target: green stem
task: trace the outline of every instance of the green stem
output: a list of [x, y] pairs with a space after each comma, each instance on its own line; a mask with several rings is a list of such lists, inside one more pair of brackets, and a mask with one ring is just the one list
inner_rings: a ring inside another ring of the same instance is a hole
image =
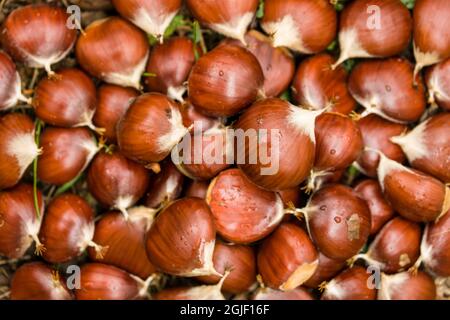
[[[34, 204], [37, 218], [40, 219], [40, 210], [38, 198], [38, 190], [37, 186], [38, 182], [37, 172], [38, 156], [34, 159], [33, 164], [33, 188]], [[42, 127], [42, 123], [38, 118], [36, 121], [35, 127], [36, 125], [35, 134], [35, 142], [38, 148], [39, 148], [40, 144], [40, 136]]]
[[56, 191], [54, 196], [56, 197], [57, 196], [66, 192], [66, 191], [70, 189], [79, 181], [82, 176], [82, 174], [79, 174], [79, 175], [70, 181], [59, 187]]

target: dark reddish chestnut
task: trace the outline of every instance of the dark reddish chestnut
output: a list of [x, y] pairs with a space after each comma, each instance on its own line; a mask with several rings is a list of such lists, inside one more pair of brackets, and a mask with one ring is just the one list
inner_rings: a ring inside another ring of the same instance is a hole
[[0, 50], [0, 78], [3, 80], [0, 84], [0, 111], [7, 110], [15, 106], [19, 101], [24, 102], [29, 104], [31, 101], [26, 97], [22, 93], [22, 85], [21, 81], [20, 76], [13, 61], [7, 54]]
[[448, 59], [428, 69], [425, 74], [425, 80], [428, 90], [429, 98], [429, 102], [433, 106], [437, 105], [436, 104], [446, 111], [450, 111], [450, 57]]
[[195, 126], [200, 127], [205, 131], [213, 127], [217, 126], [221, 123], [218, 118], [209, 117], [199, 112], [192, 104], [188, 98], [180, 107], [180, 111], [183, 119], [183, 124], [186, 128], [190, 128]]
[[306, 287], [313, 288], [318, 288], [324, 281], [328, 281], [335, 276], [345, 267], [346, 263], [345, 261], [332, 259], [319, 252], [319, 261], [318, 266], [315, 272], [304, 284]]
[[381, 281], [381, 286], [378, 292], [378, 300], [436, 300], [436, 287], [432, 278], [424, 272], [420, 271], [418, 273], [404, 272], [392, 275], [388, 275], [382, 274]]
[[202, 181], [194, 180], [189, 182], [188, 186], [184, 189], [184, 196], [187, 197], [195, 197], [203, 199], [206, 199], [207, 195], [207, 193], [210, 183], [209, 181]]
[[268, 288], [262, 288], [257, 291], [251, 298], [253, 300], [315, 300], [313, 296], [309, 291], [302, 287], [298, 287], [290, 291], [281, 291], [275, 290]]

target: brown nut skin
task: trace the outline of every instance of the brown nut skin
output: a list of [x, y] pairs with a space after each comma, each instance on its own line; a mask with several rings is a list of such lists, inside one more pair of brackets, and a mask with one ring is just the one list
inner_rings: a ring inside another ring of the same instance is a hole
[[0, 51], [0, 76], [3, 80], [0, 84], [0, 111], [7, 110], [13, 107], [20, 101], [25, 102], [26, 98], [22, 95], [21, 90], [21, 81], [20, 76], [17, 70], [14, 62], [9, 56], [9, 55], [2, 51]]
[[103, 136], [109, 143], [117, 143], [117, 124], [128, 109], [131, 104], [138, 96], [139, 92], [133, 88], [117, 86], [117, 85], [104, 84], [98, 88], [97, 97], [98, 104], [93, 119], [94, 126], [104, 129]]
[[37, 85], [33, 102], [37, 117], [49, 124], [62, 127], [75, 127], [86, 126], [95, 129], [92, 123], [92, 118], [94, 114], [97, 102], [96, 99], [96, 90], [93, 80], [83, 72], [74, 68], [68, 68], [60, 71], [56, 72], [54, 77], [42, 79]]
[[[238, 166], [252, 182], [266, 189], [278, 191], [296, 187], [304, 181], [312, 169], [315, 155], [315, 146], [314, 125], [318, 112], [309, 111], [292, 105], [280, 99], [272, 98], [259, 101], [254, 104], [240, 116], [239, 120], [234, 125], [234, 129], [241, 129], [245, 132], [267, 133], [267, 138], [258, 140], [254, 137], [243, 142], [238, 140], [236, 145]], [[249, 155], [255, 155], [260, 148], [267, 150], [267, 154], [273, 155], [271, 161], [263, 163], [261, 157], [257, 157], [255, 165], [249, 161]], [[302, 150], [300, 155], [292, 150]], [[264, 169], [267, 174], [262, 174]], [[250, 140], [257, 140], [256, 143]]]
[[216, 285], [189, 286], [181, 287], [167, 288], [160, 291], [152, 295], [152, 300], [196, 300], [200, 301], [209, 300], [225, 300], [225, 298], [221, 292], [220, 283]]
[[335, 61], [331, 55], [323, 53], [308, 58], [301, 62], [295, 74], [292, 86], [294, 99], [300, 105], [316, 110], [320, 110], [328, 107], [327, 111], [340, 113], [347, 115], [356, 108], [356, 102], [350, 94], [347, 86], [348, 74], [342, 66], [332, 69], [332, 65]]
[[0, 116], [0, 190], [13, 187], [20, 181], [26, 170], [40, 153], [39, 148], [35, 142], [35, 126], [31, 118], [25, 114], [13, 113]]
[[355, 186], [354, 190], [361, 199], [365, 200], [368, 207], [370, 211], [371, 219], [371, 229], [370, 234], [373, 235], [377, 234], [384, 224], [391, 219], [394, 215], [394, 211], [390, 204], [384, 199], [383, 192], [377, 180], [371, 179], [366, 179], [361, 181]]
[[191, 100], [187, 99], [180, 106], [180, 110], [183, 120], [183, 125], [187, 128], [194, 126], [201, 127], [203, 131], [205, 131], [215, 126], [221, 125], [219, 119], [207, 116], [198, 111], [190, 101]]
[[72, 300], [73, 296], [66, 286], [65, 280], [60, 278], [58, 272], [42, 262], [31, 262], [23, 265], [16, 270], [11, 281], [11, 300]]
[[[264, 7], [264, 15], [261, 22], [261, 26], [266, 33], [272, 35], [275, 47], [286, 47], [297, 52], [309, 54], [322, 52], [332, 42], [336, 35], [337, 23], [337, 15], [335, 10], [329, 1], [323, 0], [314, 1], [302, 0], [286, 0], [282, 1], [274, 0], [266, 0]], [[308, 12], [308, 14], [303, 13]]]
[[364, 200], [360, 199], [352, 189], [346, 186], [337, 184], [332, 184], [324, 187], [315, 193], [311, 198], [306, 208], [302, 209], [305, 214], [311, 236], [319, 251], [326, 255], [327, 257], [338, 260], [346, 260], [359, 252], [368, 239], [370, 231], [370, 212]]
[[381, 279], [381, 286], [378, 292], [378, 300], [436, 300], [436, 287], [432, 277], [425, 272], [419, 271], [416, 273], [406, 271], [406, 272], [399, 273], [392, 275], [388, 275], [382, 274]]
[[325, 285], [325, 289], [321, 297], [321, 300], [376, 300], [377, 292], [375, 285], [369, 287], [370, 278], [370, 273], [368, 273], [364, 267], [356, 266], [342, 272]]
[[145, 68], [149, 52], [149, 46], [148, 41], [144, 33], [130, 23], [118, 17], [109, 17], [102, 20], [97, 20], [90, 24], [79, 38], [76, 45], [76, 58], [81, 67], [90, 74], [108, 83], [139, 89], [141, 75]]
[[184, 190], [184, 196], [187, 197], [195, 197], [203, 199], [206, 199], [207, 195], [207, 193], [210, 183], [209, 181], [201, 181], [194, 180], [190, 181], [186, 188]]
[[425, 82], [428, 89], [429, 101], [432, 105], [436, 104], [440, 107], [446, 111], [450, 111], [450, 58], [448, 58], [441, 62], [426, 70], [425, 75]]
[[40, 190], [37, 191], [38, 202], [40, 211], [39, 219], [37, 215], [34, 204], [33, 186], [25, 184], [20, 184], [15, 187], [1, 192], [0, 193], [0, 255], [4, 256], [10, 259], [18, 259], [22, 257], [35, 241], [36, 243], [36, 255], [42, 253], [43, 248], [41, 243], [39, 242], [38, 235], [44, 211], [44, 204]]
[[42, 149], [42, 153], [38, 159], [38, 176], [41, 181], [51, 184], [58, 185], [62, 185], [76, 178], [87, 166], [99, 149], [94, 136], [88, 128], [67, 128], [47, 127], [42, 132], [40, 138], [40, 145]]
[[93, 240], [95, 243], [107, 249], [103, 256], [100, 258], [94, 248], [88, 248], [89, 255], [92, 260], [101, 263], [112, 265], [122, 269], [143, 279], [146, 279], [157, 271], [148, 259], [145, 248], [145, 237], [148, 230], [153, 222], [153, 215], [149, 213], [148, 209], [140, 207], [128, 209], [129, 215], [128, 221], [120, 212], [115, 211], [104, 214], [96, 225]]
[[304, 287], [299, 287], [289, 291], [283, 291], [275, 290], [268, 288], [262, 288], [258, 290], [255, 294], [251, 296], [251, 300], [315, 300], [314, 296], [308, 291]]
[[76, 300], [133, 300], [143, 298], [146, 294], [143, 289], [142, 280], [129, 274], [123, 270], [109, 265], [98, 263], [87, 263], [82, 266], [81, 269], [80, 289], [75, 289], [75, 294]]
[[118, 209], [123, 212], [128, 208], [132, 206], [145, 194], [150, 180], [148, 170], [143, 166], [124, 157], [121, 153], [114, 151], [111, 154], [101, 151], [94, 159], [88, 171], [87, 180], [88, 188], [91, 193], [103, 206]]
[[241, 41], [229, 39], [225, 39], [222, 43], [238, 45], [242, 46], [249, 50], [258, 60], [261, 66], [264, 76], [264, 81], [263, 92], [266, 97], [276, 97], [283, 93], [288, 87], [294, 77], [295, 67], [295, 63], [292, 55], [285, 48], [276, 48], [272, 46], [271, 39], [256, 30], [251, 30], [245, 34], [245, 46]]
[[207, 115], [214, 116], [224, 116], [226, 117], [234, 115], [241, 111], [255, 101], [264, 83], [264, 76], [260, 64], [253, 54], [247, 50], [238, 46], [232, 45], [221, 45], [201, 57], [194, 66], [188, 80], [188, 86], [189, 98], [192, 104], [201, 112]]
[[[151, 262], [161, 271], [172, 275], [191, 276], [197, 276], [217, 274], [214, 269], [212, 260], [215, 240], [215, 228], [210, 209], [204, 200], [197, 198], [184, 198], [174, 202], [165, 208], [157, 217], [147, 234], [146, 245], [147, 254]], [[168, 257], [167, 252], [173, 253]]]
[[411, 166], [416, 169], [432, 175], [437, 178], [446, 183], [450, 183], [450, 132], [448, 129], [450, 126], [450, 113], [441, 113], [431, 117], [418, 125], [409, 132], [402, 135], [390, 138], [393, 142], [400, 146], [406, 155]]
[[11, 12], [7, 17], [3, 24], [0, 39], [3, 47], [17, 61], [24, 62], [28, 67], [45, 68], [49, 75], [53, 73], [51, 70], [51, 65], [58, 62], [66, 57], [74, 45], [77, 36], [77, 32], [75, 28], [71, 29], [67, 28], [67, 22], [70, 18], [65, 9], [45, 4], [37, 4], [19, 7]]
[[94, 214], [93, 210], [85, 200], [79, 196], [74, 194], [63, 194], [53, 199], [48, 206], [46, 212], [39, 235], [40, 240], [46, 249], [42, 255], [45, 260], [51, 263], [64, 263], [80, 255], [89, 246], [94, 234]]
[[117, 128], [117, 140], [122, 153], [129, 159], [147, 164], [161, 161], [168, 156], [172, 149], [189, 131], [183, 125], [181, 116], [178, 105], [173, 101], [164, 95], [157, 93], [151, 93], [149, 94], [143, 94], [134, 101], [120, 121]]
[[[391, 141], [391, 138], [400, 135], [407, 130], [407, 126], [402, 124], [392, 122], [384, 119], [376, 115], [372, 114], [362, 118], [358, 121], [358, 125], [362, 134], [364, 145], [366, 147], [379, 150], [388, 157], [402, 164], [406, 160], [405, 156], [400, 147]], [[376, 177], [379, 160], [379, 156], [376, 152], [364, 150], [357, 161], [358, 166], [361, 171], [370, 177]]]
[[207, 195], [206, 200], [210, 207], [216, 227], [218, 233], [226, 240], [235, 243], [246, 244], [255, 242], [264, 238], [272, 232], [281, 221], [284, 215], [284, 205], [279, 195], [274, 192], [265, 190], [251, 183], [239, 169], [230, 169], [220, 173], [210, 184]]
[[413, 73], [413, 66], [408, 60], [401, 58], [392, 58], [388, 59], [383, 59], [367, 60], [360, 63], [353, 68], [349, 77], [348, 86], [350, 92], [354, 99], [366, 109], [364, 115], [375, 113], [388, 120], [396, 122], [414, 122], [420, 119], [425, 110], [426, 104], [425, 93], [425, 89], [421, 79], [415, 79]]
[[260, 248], [257, 257], [257, 265], [264, 284], [271, 288], [286, 291], [290, 291], [301, 285], [313, 275], [318, 265], [318, 254], [313, 244], [304, 230], [292, 223], [282, 223], [269, 237], [265, 239]]
[[331, 280], [335, 276], [346, 266], [346, 262], [344, 261], [332, 259], [324, 255], [323, 253], [319, 252], [319, 261], [318, 266], [315, 272], [303, 285], [309, 288], [318, 288], [322, 282]]
[[[230, 271], [230, 273], [225, 280], [222, 287], [223, 291], [233, 294], [237, 294], [245, 292], [256, 282], [256, 257], [254, 249], [250, 246], [230, 244], [225, 243], [219, 240], [216, 240], [213, 258], [214, 266], [215, 270], [221, 274], [225, 274], [226, 271]], [[196, 279], [207, 284], [215, 284], [220, 281], [221, 277], [214, 275], [199, 277]]]

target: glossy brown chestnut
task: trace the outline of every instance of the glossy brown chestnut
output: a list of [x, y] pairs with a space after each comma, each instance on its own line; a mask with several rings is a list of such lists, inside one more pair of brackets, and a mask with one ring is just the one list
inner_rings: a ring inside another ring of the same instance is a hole
[[319, 252], [319, 261], [318, 266], [315, 272], [304, 284], [307, 288], [318, 288], [320, 284], [326, 281], [330, 280], [335, 276], [345, 267], [346, 263], [345, 261], [338, 260], [332, 259]]
[[350, 94], [347, 87], [347, 73], [343, 67], [339, 66], [334, 69], [331, 67], [335, 60], [328, 54], [322, 53], [308, 58], [301, 62], [295, 74], [292, 86], [293, 92], [293, 96], [297, 103], [309, 109], [316, 110], [327, 108], [327, 111], [338, 112], [344, 114], [349, 114], [356, 106], [356, 102]]
[[370, 245], [366, 253], [357, 255], [355, 258], [364, 258], [368, 263], [379, 267], [381, 271], [390, 274], [406, 270], [413, 265], [415, 261], [419, 258], [420, 245], [422, 232], [419, 224], [399, 217], [396, 217], [384, 225]]
[[195, 62], [195, 50], [200, 56], [201, 50], [195, 47], [193, 41], [186, 37], [175, 37], [169, 39], [162, 44], [158, 44], [153, 48], [148, 61], [146, 69], [147, 72], [156, 75], [145, 78], [145, 85], [147, 90], [151, 92], [159, 92], [167, 95], [172, 99], [183, 102], [183, 96], [187, 89], [184, 85]]
[[30, 103], [29, 99], [23, 95], [21, 91], [22, 87], [20, 76], [12, 59], [4, 52], [0, 50], [0, 76], [2, 80], [0, 84], [0, 111], [6, 110], [11, 108], [15, 106], [19, 101], [21, 102]]
[[104, 253], [107, 248], [98, 245], [92, 241], [94, 234], [94, 212], [87, 202], [80, 196], [73, 194], [63, 194], [53, 199], [48, 206], [46, 212], [39, 235], [40, 240], [46, 249], [43, 253], [43, 258], [50, 263], [64, 263], [78, 256], [85, 251], [87, 247], [93, 247], [99, 257], [103, 256]]
[[446, 187], [442, 182], [417, 170], [406, 167], [392, 160], [381, 154], [380, 161], [378, 167], [378, 179], [383, 191], [385, 197], [389, 202], [394, 210], [405, 218], [417, 222], [432, 222], [446, 212], [450, 207], [450, 187]]
[[287, 49], [283, 48], [276, 48], [272, 46], [271, 39], [256, 30], [252, 30], [247, 32], [244, 39], [246, 44], [244, 45], [241, 41], [228, 39], [224, 40], [224, 43], [226, 43], [244, 46], [257, 58], [261, 66], [264, 76], [264, 84], [263, 88], [264, 96], [269, 97], [275, 97], [280, 95], [287, 89], [293, 78], [295, 70], [295, 63], [293, 57]]
[[281, 221], [284, 215], [284, 206], [280, 196], [277, 193], [265, 190], [250, 182], [239, 169], [230, 169], [220, 173], [210, 184], [206, 200], [210, 207], [218, 233], [225, 239], [234, 243], [251, 243], [263, 239], [274, 230]]
[[392, 275], [388, 275], [382, 274], [381, 281], [381, 286], [378, 292], [378, 300], [436, 300], [436, 287], [432, 278], [424, 272], [420, 271], [418, 273], [404, 272]]
[[147, 257], [145, 249], [145, 235], [153, 222], [155, 211], [151, 209], [143, 207], [135, 207], [128, 210], [129, 218], [127, 221], [121, 212], [109, 212], [102, 216], [95, 226], [94, 242], [107, 249], [103, 257], [99, 257], [94, 248], [89, 248], [89, 254], [92, 260], [103, 263], [115, 266], [122, 269], [143, 279], [150, 277], [156, 270]]
[[[213, 257], [214, 269], [221, 274], [225, 274], [228, 270], [230, 273], [223, 282], [222, 291], [233, 294], [237, 294], [248, 291], [251, 286], [256, 282], [256, 257], [254, 249], [252, 247], [243, 245], [227, 244], [221, 241], [216, 240]], [[214, 275], [196, 278], [200, 281], [207, 284], [217, 284], [221, 279], [221, 277]]]
[[183, 124], [187, 129], [195, 125], [202, 128], [205, 131], [215, 126], [217, 126], [221, 123], [218, 118], [209, 117], [199, 112], [190, 101], [189, 99], [186, 99], [183, 104], [180, 105], [180, 110], [183, 120]]
[[147, 234], [146, 245], [147, 254], [151, 262], [161, 271], [170, 274], [188, 277], [218, 274], [213, 265], [213, 255], [215, 240], [215, 228], [210, 209], [204, 200], [197, 198], [184, 198], [174, 202], [163, 210], [158, 216]]
[[147, 164], [161, 161], [170, 153], [172, 149], [183, 137], [189, 130], [183, 126], [182, 118], [177, 104], [170, 99], [163, 95], [158, 93], [143, 94], [134, 101], [120, 121], [117, 128], [117, 140], [122, 153], [127, 157], [133, 160]]
[[417, 0], [415, 4], [413, 12], [414, 28], [414, 53], [416, 60], [416, 66], [415, 73], [418, 73], [423, 67], [437, 63], [449, 57], [450, 57], [450, 32], [447, 27], [450, 16], [450, 3], [445, 0]]
[[194, 66], [188, 80], [189, 97], [192, 104], [202, 113], [213, 116], [231, 116], [239, 112], [255, 101], [264, 84], [264, 77], [263, 72], [259, 63], [255, 56], [247, 50], [238, 46], [232, 45], [221, 45], [200, 58]]
[[294, 188], [286, 189], [278, 192], [278, 194], [281, 198], [285, 207], [285, 208], [290, 207], [299, 207], [303, 198], [302, 195], [300, 188], [296, 187]]
[[393, 142], [400, 146], [406, 155], [412, 167], [432, 175], [437, 178], [446, 183], [450, 183], [450, 113], [443, 113], [433, 116], [415, 127], [409, 132], [402, 135], [390, 138]]
[[102, 151], [94, 158], [88, 171], [87, 180], [89, 192], [104, 206], [111, 208], [120, 210], [124, 215], [128, 219], [127, 209], [134, 205], [146, 192], [150, 179], [148, 170], [141, 165], [126, 158], [120, 153], [116, 151], [109, 153]]
[[64, 128], [46, 127], [40, 137], [40, 144], [42, 149], [42, 153], [38, 160], [38, 176], [41, 181], [51, 184], [58, 185], [62, 185], [76, 178], [88, 165], [100, 148], [97, 144], [93, 135], [88, 128]]
[[118, 17], [110, 17], [102, 20], [98, 20], [94, 22], [86, 28], [85, 33], [80, 36], [76, 45], [76, 55], [78, 63], [87, 71], [94, 76], [109, 83], [127, 87], [140, 88], [140, 79], [146, 64], [149, 52], [149, 44], [144, 33], [134, 26], [126, 21]]
[[433, 107], [436, 104], [446, 111], [450, 111], [450, 57], [444, 61], [428, 69], [425, 74], [425, 81], [428, 89], [429, 101]]
[[98, 263], [88, 263], [81, 267], [80, 289], [75, 290], [75, 295], [77, 300], [130, 300], [141, 299], [147, 296], [147, 292], [149, 283], [144, 281], [137, 277], [129, 274], [121, 269], [109, 265]]
[[183, 174], [179, 171], [170, 159], [163, 160], [161, 167], [161, 172], [156, 175], [150, 182], [149, 188], [144, 201], [145, 205], [150, 208], [159, 208], [166, 205], [175, 200], [179, 197], [182, 191], [183, 186], [184, 178]]
[[73, 47], [76, 40], [77, 34], [76, 28], [71, 29], [67, 27], [67, 23], [71, 19], [64, 9], [44, 4], [24, 6], [17, 8], [8, 15], [3, 25], [0, 39], [3, 46], [12, 56], [17, 61], [24, 62], [27, 66], [35, 68], [45, 68], [49, 75], [54, 74], [51, 70], [51, 65], [60, 61], [66, 57]]
[[94, 125], [105, 130], [102, 133], [103, 137], [106, 138], [108, 142], [115, 143], [117, 142], [117, 124], [122, 117], [126, 112], [131, 104], [138, 96], [139, 92], [132, 88], [127, 88], [115, 85], [104, 84], [98, 89], [97, 98], [97, 107], [93, 119]]
[[162, 40], [165, 31], [176, 14], [179, 10], [182, 4], [182, 0], [155, 0], [151, 1], [141, 0], [112, 0], [112, 3], [118, 12], [124, 17], [149, 34], [157, 38]]
[[[234, 125], [235, 129], [241, 129], [246, 134], [250, 134], [250, 139], [238, 139], [236, 147], [238, 165], [252, 182], [264, 188], [278, 191], [295, 187], [301, 184], [309, 174], [313, 166], [315, 151], [315, 119], [322, 111], [309, 111], [295, 106], [284, 100], [272, 98], [256, 102], [244, 113]], [[257, 154], [259, 150], [264, 150], [266, 157]], [[295, 150], [302, 150], [300, 154]], [[270, 153], [270, 158], [267, 157]]]
[[155, 300], [200, 300], [198, 301], [207, 300], [226, 300], [221, 291], [222, 286], [225, 279], [225, 275], [218, 284], [212, 285], [206, 285], [190, 287], [180, 287], [165, 289], [156, 293], [151, 297]]
[[412, 26], [412, 20], [409, 12], [405, 5], [399, 0], [358, 0], [347, 4], [341, 14], [339, 32], [340, 56], [334, 67], [351, 58], [387, 57], [400, 54], [408, 45], [411, 38]]
[[258, 0], [230, 0], [226, 1], [218, 0], [187, 0], [186, 2], [189, 9], [196, 19], [209, 28], [227, 37], [237, 39], [246, 44], [244, 36], [255, 15], [258, 5]]
[[11, 281], [11, 300], [72, 300], [73, 298], [72, 294], [68, 289], [63, 278], [61, 278], [58, 271], [54, 270], [42, 262], [32, 262], [23, 265], [16, 270]]
[[271, 35], [274, 47], [287, 47], [292, 50], [302, 53], [310, 54], [322, 51], [332, 42], [336, 35], [337, 25], [337, 15], [335, 10], [328, 0], [323, 0], [312, 1], [304, 0], [286, 0], [282, 1], [274, 0], [265, 0], [264, 15], [261, 26], [267, 34]]
[[370, 274], [363, 267], [355, 266], [342, 272], [330, 281], [324, 285], [324, 290], [320, 300], [376, 300], [377, 291], [374, 285], [369, 287], [370, 279], [369, 280]]
[[34, 135], [35, 131], [35, 127], [31, 118], [24, 114], [14, 113], [10, 113], [0, 117], [0, 190], [12, 187], [18, 183], [24, 174], [26, 170], [33, 161], [41, 152], [35, 141]]
[[265, 239], [260, 248], [257, 257], [257, 265], [264, 284], [273, 289], [285, 291], [289, 291], [294, 289], [301, 285], [311, 277], [317, 269], [318, 263], [318, 253], [305, 231], [293, 223], [282, 223], [269, 237]]
[[38, 218], [34, 205], [33, 187], [25, 184], [21, 184], [9, 190], [0, 192], [0, 254], [10, 259], [14, 259], [21, 258], [35, 241], [36, 247], [35, 253], [40, 255], [45, 249], [37, 237], [40, 229], [44, 212], [44, 205], [41, 192], [38, 190], [37, 194], [40, 213]]
[[321, 252], [330, 258], [338, 260], [344, 260], [349, 258], [358, 253], [368, 239], [370, 231], [370, 212], [364, 200], [360, 199], [352, 189], [346, 186], [337, 184], [332, 184], [324, 187], [315, 193], [313, 195], [305, 208], [298, 210], [305, 216], [310, 234], [318, 249]]
[[393, 122], [414, 122], [418, 120], [424, 112], [426, 107], [425, 90], [422, 81], [413, 77], [413, 66], [407, 59], [400, 58], [380, 59], [363, 61], [354, 67], [349, 78], [349, 90], [355, 100], [365, 108], [363, 116], [373, 113]]
[[378, 232], [387, 221], [391, 220], [394, 215], [394, 211], [388, 202], [384, 198], [381, 188], [377, 180], [371, 179], [366, 179], [361, 181], [355, 186], [354, 190], [359, 197], [366, 201], [366, 205], [367, 204], [370, 211], [371, 219], [371, 229], [370, 234], [373, 235], [377, 234]]
[[190, 181], [186, 188], [184, 190], [184, 196], [187, 197], [196, 197], [202, 199], [206, 199], [207, 193], [210, 183], [209, 181], [203, 181], [193, 180], [191, 181]]
[[36, 88], [33, 103], [37, 117], [49, 124], [62, 127], [79, 127], [86, 126], [92, 129], [96, 129], [92, 122], [92, 118], [94, 114], [96, 105], [96, 89], [92, 80], [83, 72], [74, 68], [69, 68], [57, 72], [54, 77], [41, 80]]
[[372, 114], [359, 120], [358, 125], [362, 135], [365, 148], [356, 163], [357, 168], [366, 175], [372, 177], [376, 177], [377, 173], [376, 173], [379, 161], [379, 155], [375, 152], [367, 150], [367, 148], [375, 149], [380, 151], [390, 158], [402, 164], [406, 160], [405, 156], [400, 147], [391, 141], [392, 137], [400, 135], [407, 130], [407, 126], [402, 124], [392, 122], [384, 119], [376, 115]]
[[251, 298], [251, 300], [315, 300], [312, 294], [304, 288], [299, 287], [289, 291], [281, 291], [275, 290], [268, 288], [262, 288], [257, 291]]

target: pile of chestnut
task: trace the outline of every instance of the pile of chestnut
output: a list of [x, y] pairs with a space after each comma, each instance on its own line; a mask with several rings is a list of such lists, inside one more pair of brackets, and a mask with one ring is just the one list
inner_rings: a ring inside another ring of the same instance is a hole
[[[450, 16], [450, 0], [333, 0], [111, 0], [102, 2], [107, 14], [85, 26], [65, 8], [66, 1], [18, 6], [6, 13], [0, 34], [0, 299], [213, 299], [383, 300], [446, 299], [450, 296]], [[197, 153], [220, 139], [225, 142], [214, 162], [174, 161], [173, 152], [186, 137], [194, 137], [200, 124], [200, 142], [182, 153]], [[260, 137], [254, 146], [224, 139], [229, 129], [277, 131], [277, 135]], [[278, 160], [276, 172], [263, 174], [272, 164], [253, 154], [263, 148]], [[232, 157], [248, 160], [229, 163]]]

